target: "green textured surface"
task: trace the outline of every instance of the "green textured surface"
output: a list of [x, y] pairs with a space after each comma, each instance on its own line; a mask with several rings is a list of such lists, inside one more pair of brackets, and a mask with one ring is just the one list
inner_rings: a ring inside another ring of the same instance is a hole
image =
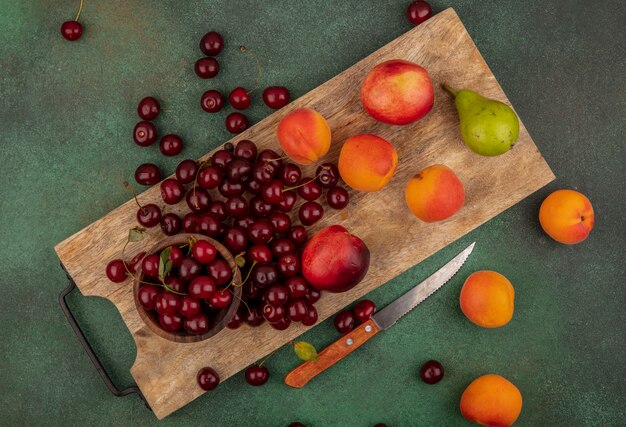
[[[395, 426], [466, 425], [458, 410], [459, 394], [475, 376], [496, 372], [514, 381], [524, 396], [524, 408], [517, 424], [535, 426], [623, 425], [626, 419], [625, 354], [624, 181], [626, 97], [625, 9], [622, 2], [433, 1], [435, 11], [454, 7], [555, 173], [558, 180], [370, 295], [382, 307], [473, 241], [479, 242], [465, 269], [444, 288], [395, 326], [299, 391], [282, 385], [282, 376], [297, 363], [291, 350], [285, 347], [267, 364], [274, 375], [267, 386], [252, 389], [239, 375], [165, 419], [162, 425], [281, 426], [298, 419], [309, 426], [370, 426], [379, 421]], [[198, 107], [198, 97], [208, 86], [224, 90], [255, 82], [253, 62], [234, 47], [243, 43], [256, 50], [264, 62], [264, 84], [286, 84], [297, 98], [411, 28], [403, 14], [408, 0], [294, 1], [86, 1], [84, 38], [74, 44], [64, 41], [58, 33], [61, 22], [72, 17], [78, 1], [0, 1], [0, 176], [0, 279], [2, 290], [0, 369], [0, 425], [103, 425], [158, 424], [136, 397], [115, 398], [108, 392], [57, 306], [57, 295], [66, 285], [52, 246], [128, 199], [121, 185], [141, 162], [154, 161], [171, 174], [178, 159], [164, 159], [155, 147], [142, 149], [131, 144], [137, 101], [145, 95], [159, 96], [165, 111], [156, 123], [160, 130], [180, 133], [188, 143], [183, 156], [196, 158], [229, 138], [222, 125], [223, 115], [207, 116]], [[106, 367], [120, 386], [133, 383], [129, 371], [135, 356], [134, 343], [113, 305], [100, 298], [82, 298], [76, 291], [69, 302]], [[496, 330], [481, 329], [469, 323], [460, 312], [457, 298], [465, 276], [476, 269], [495, 269], [509, 277], [516, 289], [516, 312], [511, 324]], [[596, 227], [587, 242], [571, 247], [556, 244], [543, 234], [536, 219], [540, 201], [556, 188], [574, 188], [588, 195], [596, 211]], [[199, 37], [211, 28], [223, 32], [229, 47], [219, 58], [224, 70], [216, 80], [205, 82], [192, 75]], [[429, 358], [440, 359], [447, 369], [444, 381], [431, 387], [416, 379], [420, 363]], [[320, 348], [338, 337], [328, 320], [303, 336]], [[270, 113], [257, 98], [249, 114], [255, 122]]]

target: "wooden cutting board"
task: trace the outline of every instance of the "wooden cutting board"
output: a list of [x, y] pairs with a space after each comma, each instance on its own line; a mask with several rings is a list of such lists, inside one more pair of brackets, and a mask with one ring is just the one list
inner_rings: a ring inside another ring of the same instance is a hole
[[[445, 82], [456, 88], [467, 88], [507, 103], [507, 98], [454, 11], [447, 9], [388, 44], [329, 81], [276, 112], [232, 140], [251, 139], [261, 148], [279, 149], [275, 134], [276, 125], [287, 112], [300, 107], [310, 107], [321, 113], [331, 125], [333, 143], [325, 161], [336, 161], [343, 142], [350, 136], [365, 132], [376, 134], [392, 142], [397, 149], [400, 159], [397, 172], [390, 184], [380, 192], [367, 194], [351, 192], [351, 203], [344, 211], [337, 211], [327, 208], [324, 218], [310, 230], [311, 234], [323, 226], [339, 223], [363, 239], [371, 250], [371, 265], [365, 280], [351, 291], [341, 294], [325, 294], [317, 305], [320, 322], [350, 303], [370, 292], [529, 195], [555, 178], [522, 123], [517, 145], [508, 153], [492, 158], [479, 156], [466, 148], [460, 137], [458, 118], [452, 100], [439, 86]], [[116, 284], [109, 282], [104, 273], [107, 262], [119, 256], [130, 228], [135, 226], [136, 205], [129, 201], [56, 246], [57, 255], [83, 294], [105, 297], [115, 304], [136, 342], [138, 355], [130, 371], [159, 420], [201, 395], [203, 391], [196, 385], [195, 376], [200, 368], [210, 366], [217, 370], [223, 381], [309, 329], [301, 324], [293, 325], [287, 331], [276, 331], [266, 324], [257, 328], [243, 326], [236, 330], [225, 330], [203, 342], [186, 344], [171, 342], [154, 334], [142, 321], [133, 302], [131, 282]], [[416, 62], [428, 70], [435, 86], [435, 106], [427, 117], [411, 125], [400, 127], [379, 123], [366, 114], [359, 100], [360, 83], [368, 71], [381, 62], [390, 59], [403, 59]], [[465, 184], [466, 203], [456, 215], [443, 222], [428, 224], [415, 219], [404, 204], [404, 191], [407, 180], [424, 167], [438, 163], [450, 166]], [[164, 237], [156, 227], [152, 232], [157, 236], [128, 246], [127, 253], [129, 258]], [[158, 185], [139, 195], [140, 202], [162, 204]], [[164, 211], [183, 212], [186, 208], [183, 203], [174, 207], [164, 207]], [[304, 168], [309, 176], [314, 171], [310, 168]], [[219, 193], [213, 192], [212, 197], [220, 199]], [[203, 399], [211, 400], [211, 393]]]

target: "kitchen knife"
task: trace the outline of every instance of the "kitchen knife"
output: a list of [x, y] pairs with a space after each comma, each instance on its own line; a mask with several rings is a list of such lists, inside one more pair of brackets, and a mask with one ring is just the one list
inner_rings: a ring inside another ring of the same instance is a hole
[[319, 353], [317, 362], [307, 361], [298, 366], [285, 377], [285, 383], [292, 387], [299, 388], [304, 386], [314, 377], [336, 363], [366, 342], [379, 332], [387, 329], [392, 326], [403, 316], [431, 295], [453, 277], [460, 269], [473, 250], [475, 243], [472, 244], [432, 275], [380, 311], [374, 314], [372, 318], [324, 349]]

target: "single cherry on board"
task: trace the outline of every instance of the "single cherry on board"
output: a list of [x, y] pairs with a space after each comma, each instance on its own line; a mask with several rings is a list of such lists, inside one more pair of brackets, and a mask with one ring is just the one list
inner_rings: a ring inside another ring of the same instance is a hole
[[168, 236], [172, 236], [178, 234], [181, 229], [182, 225], [181, 220], [179, 216], [175, 214], [170, 212], [162, 216], [160, 223], [161, 228], [164, 234]]
[[443, 365], [439, 362], [435, 360], [430, 360], [425, 362], [420, 369], [420, 376], [423, 381], [428, 384], [434, 384], [439, 382], [443, 378], [444, 374], [444, 369]]
[[120, 283], [126, 280], [127, 277], [126, 266], [123, 260], [119, 259], [114, 259], [107, 264], [106, 269], [106, 274], [110, 281], [116, 283]]
[[147, 204], [139, 207], [136, 217], [139, 224], [149, 228], [153, 227], [159, 224], [161, 217], [161, 209], [157, 205], [153, 204]]
[[200, 370], [197, 375], [197, 380], [198, 384], [203, 390], [208, 391], [214, 390], [219, 384], [220, 380], [218, 373], [213, 369], [209, 367], [205, 367]]

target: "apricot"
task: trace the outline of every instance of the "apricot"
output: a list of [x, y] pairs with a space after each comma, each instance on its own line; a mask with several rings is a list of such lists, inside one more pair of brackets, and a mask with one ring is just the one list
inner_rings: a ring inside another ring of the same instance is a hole
[[389, 60], [375, 66], [368, 74], [362, 83], [360, 95], [363, 106], [370, 115], [377, 120], [386, 123], [396, 125], [405, 125], [416, 121], [422, 118], [432, 109], [434, 102], [434, 92], [430, 76], [424, 68], [412, 62], [401, 60]]
[[460, 409], [462, 414], [467, 420], [475, 422], [481, 425], [488, 426], [506, 427], [510, 426], [516, 421], [520, 414], [522, 407], [522, 397], [520, 392], [516, 386], [506, 379], [499, 375], [491, 374], [479, 377], [472, 382], [465, 390], [462, 395], [460, 403]]
[[328, 152], [331, 142], [331, 131], [327, 122], [321, 114], [314, 110], [309, 108], [301, 108], [293, 111], [282, 118], [277, 128], [277, 137], [281, 147], [288, 157], [297, 163], [304, 165], [315, 163]]
[[514, 310], [514, 289], [510, 281], [503, 275], [494, 271], [479, 271], [470, 275], [466, 280], [461, 290], [460, 299], [461, 310], [470, 321], [480, 326], [488, 328], [493, 328], [500, 327], [508, 323], [512, 318]]
[[593, 228], [594, 224], [594, 212], [590, 201], [582, 194], [573, 190], [566, 189], [555, 191], [544, 200], [540, 208], [539, 215], [540, 224], [545, 232], [552, 238], [558, 242], [565, 244], [574, 244], [579, 243], [585, 240]]
[[366, 192], [374, 192], [383, 188], [392, 178], [396, 170], [398, 159], [397, 153], [393, 145], [383, 138], [370, 134], [360, 134], [349, 138], [344, 144], [339, 155], [338, 168], [342, 179], [351, 187], [356, 190]]
[[462, 183], [455, 173], [448, 167], [444, 165], [434, 165], [424, 169], [408, 181], [405, 194], [406, 202], [413, 214], [423, 221], [428, 222], [433, 222], [443, 220], [451, 216], [461, 208], [464, 202], [465, 196], [464, 188]]

